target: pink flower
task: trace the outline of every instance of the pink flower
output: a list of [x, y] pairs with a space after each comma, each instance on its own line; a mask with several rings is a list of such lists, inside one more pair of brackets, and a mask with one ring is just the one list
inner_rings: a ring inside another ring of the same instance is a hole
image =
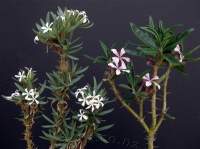
[[124, 66], [126, 60], [126, 62], [130, 62], [130, 58], [128, 57], [123, 56], [125, 53], [125, 51], [123, 47], [120, 51], [119, 53], [116, 49], [111, 49], [111, 50], [115, 56], [113, 57], [112, 58], [113, 62], [120, 63], [118, 62], [123, 63]]
[[178, 53], [179, 57], [179, 62], [181, 62], [182, 64], [184, 57], [184, 56], [182, 52], [181, 51], [181, 47], [178, 43], [174, 49], [174, 52], [177, 53]]
[[150, 74], [148, 73], [146, 73], [143, 77], [144, 83], [145, 81], [145, 86], [148, 87], [152, 86], [153, 84], [157, 86], [160, 91], [160, 87], [161, 89], [160, 85], [155, 81], [160, 79], [159, 78], [158, 76], [154, 76], [153, 78], [150, 78]]
[[112, 57], [112, 62], [107, 65], [110, 66], [112, 68], [116, 69], [116, 75], [120, 75], [122, 71], [125, 72], [130, 73], [130, 70], [128, 70], [125, 62], [130, 62], [130, 58], [128, 57], [123, 56], [125, 53], [125, 51], [123, 47], [119, 52], [115, 49], [111, 49], [111, 50], [115, 56]]
[[125, 64], [126, 63], [121, 63], [121, 64], [120, 66], [119, 62], [115, 61], [112, 62], [107, 65], [110, 66], [112, 68], [116, 69], [116, 75], [120, 75], [122, 71], [125, 72], [130, 73], [130, 70], [127, 70], [127, 68]]

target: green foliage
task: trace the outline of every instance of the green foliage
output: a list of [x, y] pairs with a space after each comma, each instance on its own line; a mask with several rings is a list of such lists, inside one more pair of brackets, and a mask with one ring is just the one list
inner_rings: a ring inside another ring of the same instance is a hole
[[[88, 120], [83, 122], [80, 122], [77, 116], [78, 113], [73, 111], [72, 109], [66, 113], [66, 115], [64, 118], [63, 123], [60, 123], [59, 118], [59, 113], [54, 109], [52, 109], [52, 118], [47, 117], [49, 116], [43, 115], [44, 118], [47, 122], [48, 123], [42, 126], [47, 131], [43, 131], [43, 136], [40, 137], [46, 140], [51, 141], [53, 140], [56, 141], [56, 148], [63, 148], [72, 145], [72, 144], [78, 146], [80, 142], [79, 141], [84, 138], [87, 130], [89, 128], [93, 129], [93, 133], [91, 134], [92, 139], [95, 136], [101, 140], [101, 141], [106, 142], [105, 139], [101, 139], [103, 138], [100, 133], [104, 131], [109, 129], [114, 126], [112, 124], [108, 125], [104, 125], [102, 124], [106, 121], [102, 118], [113, 111], [113, 109], [108, 109], [100, 108], [100, 109], [93, 111], [95, 112], [88, 111]], [[88, 84], [87, 93], [88, 94], [93, 94], [94, 91], [99, 95], [105, 98], [104, 103], [106, 105], [110, 103], [106, 98], [106, 94], [105, 89], [102, 89], [102, 82], [98, 83], [97, 84], [97, 79], [93, 78], [93, 85]], [[60, 132], [56, 134], [54, 130], [58, 128], [59, 127]], [[91, 138], [86, 138], [90, 140]]]
[[100, 41], [100, 46], [103, 51], [103, 54], [95, 58], [91, 57], [87, 55], [85, 55], [87, 58], [93, 61], [93, 63], [100, 63], [107, 64], [108, 62], [109, 61], [110, 61], [112, 53], [111, 51], [111, 47], [110, 49], [103, 41]]
[[[85, 29], [90, 28], [93, 24], [89, 21], [85, 12], [84, 11], [72, 10], [65, 8], [64, 11], [59, 7], [57, 13], [49, 12], [48, 12], [45, 20], [41, 19], [40, 18], [40, 23], [36, 23], [36, 29], [34, 29], [34, 32], [39, 41], [39, 42], [43, 43], [47, 45], [47, 47], [53, 48], [56, 52], [64, 54], [71, 59], [76, 60], [78, 59], [72, 55], [82, 49], [82, 43], [79, 43], [79, 38], [73, 39], [73, 35], [76, 30], [80, 28], [84, 28]], [[44, 28], [48, 26], [49, 27], [48, 29]]]
[[[132, 23], [129, 25], [131, 25], [131, 29], [134, 34], [141, 42], [141, 44], [134, 50], [127, 49], [126, 51], [131, 55], [136, 56], [150, 58], [152, 58], [154, 62], [159, 61], [163, 61], [163, 63], [167, 62], [168, 64], [172, 66], [176, 69], [180, 71], [184, 71], [184, 64], [177, 59], [178, 58], [174, 56], [173, 51], [178, 44], [182, 46], [185, 40], [191, 33], [195, 29], [191, 28], [182, 32], [177, 33], [173, 27], [166, 27], [163, 23], [162, 21], [159, 21], [157, 25], [153, 20], [152, 17], [149, 17], [149, 24], [145, 26], [139, 27]], [[184, 62], [193, 61], [198, 60], [198, 58], [193, 59], [191, 53], [192, 55], [193, 51], [192, 49], [191, 52], [186, 53], [184, 52], [185, 57]], [[194, 51], [198, 50], [200, 48], [196, 47]], [[182, 49], [183, 51], [183, 45], [182, 47], [181, 51]]]
[[[42, 84], [37, 84], [36, 71], [32, 70], [32, 68], [29, 68], [25, 67], [25, 69], [20, 69], [18, 73], [13, 79], [15, 81], [14, 84], [16, 88], [15, 92], [10, 95], [12, 96], [8, 96], [2, 95], [3, 98], [7, 100], [11, 101], [17, 104], [27, 103], [28, 104], [29, 102], [26, 98], [25, 100], [25, 95], [22, 94], [25, 93], [26, 90], [30, 90], [33, 89], [37, 91], [39, 95], [39, 97], [37, 97], [37, 101], [38, 100], [40, 104], [44, 104], [47, 102], [44, 102], [44, 97], [41, 96], [41, 95], [44, 91], [46, 87], [46, 82], [45, 82]], [[20, 73], [23, 75], [22, 79], [16, 78], [16, 76], [20, 74]], [[14, 94], [17, 93], [18, 95]]]

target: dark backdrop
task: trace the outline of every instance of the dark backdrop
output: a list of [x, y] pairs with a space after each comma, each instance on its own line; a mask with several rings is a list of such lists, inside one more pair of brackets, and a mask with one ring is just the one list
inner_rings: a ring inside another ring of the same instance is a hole
[[[108, 0], [17, 0], [1, 1], [0, 8], [0, 56], [0, 94], [9, 94], [14, 89], [11, 78], [19, 69], [25, 66], [31, 66], [38, 71], [40, 80], [45, 79], [45, 72], [51, 71], [56, 63], [55, 56], [53, 53], [45, 54], [45, 47], [35, 45], [33, 42], [34, 35], [32, 31], [34, 24], [41, 17], [45, 16], [48, 10], [55, 10], [58, 5], [62, 7], [66, 6], [73, 9], [86, 10], [90, 19], [95, 24], [93, 28], [82, 33], [82, 39], [84, 42], [84, 49], [79, 56], [81, 56], [85, 53], [95, 56], [99, 54], [100, 50], [98, 41], [103, 40], [108, 43], [116, 42], [120, 45], [129, 40], [135, 41], [134, 37], [130, 31], [129, 22], [133, 22], [137, 24], [142, 24], [146, 23], [149, 15], [153, 16], [156, 20], [161, 19], [169, 24], [185, 24], [186, 27], [195, 27], [196, 31], [191, 35], [185, 46], [189, 48], [199, 43], [200, 32], [199, 28], [200, 24], [200, 12], [199, 8], [200, 4], [200, 0]], [[199, 92], [200, 72], [199, 68], [200, 64], [187, 65], [187, 75], [182, 75], [178, 73], [173, 73], [170, 79], [170, 88], [172, 92], [169, 97], [170, 113], [177, 118], [175, 121], [171, 120], [166, 121], [162, 127], [156, 141], [156, 145], [160, 148], [165, 149], [199, 149], [200, 133], [200, 96]], [[112, 148], [121, 149], [145, 149], [144, 132], [135, 120], [132, 120], [129, 114], [114, 104], [116, 109], [109, 118], [110, 121], [116, 124], [114, 128], [106, 134], [110, 142], [107, 146], [99, 142], [92, 142], [87, 148], [104, 149]], [[14, 104], [7, 102], [2, 99], [0, 103], [0, 149], [20, 149], [24, 148], [24, 144], [22, 140], [22, 128], [20, 123], [14, 118], [20, 113]], [[95, 74], [99, 80], [104, 69], [97, 65], [93, 65], [88, 74], [90, 75]], [[35, 137], [35, 141], [38, 145], [40, 149], [47, 148], [46, 142]], [[80, 61], [82, 65], [88, 65], [90, 62], [82, 57]], [[34, 135], [40, 136], [40, 129], [34, 129]], [[142, 70], [140, 62], [135, 61], [138, 70]], [[38, 127], [42, 122], [42, 119], [37, 123]], [[88, 81], [89, 77], [84, 81]]]

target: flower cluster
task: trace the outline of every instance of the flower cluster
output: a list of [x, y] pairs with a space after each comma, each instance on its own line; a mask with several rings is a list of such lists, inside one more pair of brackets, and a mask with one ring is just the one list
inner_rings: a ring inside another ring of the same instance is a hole
[[6, 99], [11, 101], [15, 99], [16, 98], [20, 98], [25, 100], [28, 101], [28, 104], [31, 105], [34, 103], [39, 104], [39, 101], [37, 100], [39, 96], [39, 91], [38, 93], [36, 89], [30, 89], [30, 90], [26, 88], [23, 93], [22, 91], [21, 94], [19, 90], [16, 90], [13, 94], [12, 92], [11, 96], [4, 96], [5, 98]]
[[70, 16], [76, 16], [81, 17], [81, 20], [83, 24], [88, 23], [90, 22], [87, 15], [85, 11], [73, 10], [67, 10], [67, 12], [69, 15]]
[[25, 97], [25, 101], [26, 99], [29, 103], [29, 105], [33, 104], [35, 102], [37, 104], [39, 104], [39, 101], [37, 99], [39, 96], [39, 91], [38, 93], [36, 89], [32, 89], [28, 90], [26, 87], [25, 92], [21, 93], [23, 94], [21, 95]]
[[25, 79], [32, 78], [33, 74], [35, 71], [32, 70], [32, 68], [25, 67], [25, 69], [28, 71], [21, 70], [23, 71], [19, 71], [17, 75], [14, 75], [15, 78], [18, 79], [19, 82], [21, 82], [25, 80]]
[[119, 52], [115, 49], [111, 49], [112, 52], [115, 56], [112, 57], [112, 62], [107, 65], [110, 67], [116, 69], [116, 75], [120, 75], [122, 73], [120, 72], [125, 72], [130, 73], [130, 70], [127, 69], [126, 62], [130, 62], [130, 58], [129, 57], [125, 57], [125, 55], [124, 57], [125, 51], [123, 47]]
[[145, 86], [148, 87], [152, 86], [154, 83], [155, 87], [156, 85], [159, 90], [160, 90], [161, 87], [160, 86], [156, 81], [160, 79], [159, 78], [158, 76], [154, 76], [153, 78], [150, 78], [150, 73], [146, 73], [143, 77], [143, 81], [145, 82]]
[[31, 105], [34, 103], [39, 104], [38, 97], [39, 99], [39, 92], [36, 91], [38, 90], [34, 88], [33, 90], [32, 85], [29, 84], [32, 83], [36, 80], [34, 80], [35, 72], [32, 68], [25, 67], [25, 70], [21, 70], [17, 73], [19, 74], [14, 75], [15, 78], [19, 83], [20, 84], [16, 83], [17, 90], [9, 96], [3, 96], [6, 100], [13, 101], [18, 101], [23, 100], [27, 101], [28, 104]]
[[[57, 15], [58, 15], [55, 21], [58, 21], [56, 20], [61, 19], [63, 22], [66, 21], [66, 16], [72, 17], [79, 18], [78, 21], [80, 18], [80, 20], [83, 24], [88, 23], [90, 22], [87, 15], [85, 11], [73, 10], [67, 10], [63, 12], [64, 11], [60, 10]], [[53, 30], [52, 26], [53, 27], [54, 22], [47, 22], [45, 23], [40, 27], [40, 31], [44, 34], [51, 32]], [[37, 44], [39, 40], [40, 40], [38, 36], [35, 36], [34, 41], [35, 44]]]
[[77, 89], [76, 93], [75, 91], [75, 96], [78, 100], [78, 101], [82, 106], [83, 108], [84, 106], [84, 109], [80, 109], [78, 116], [79, 117], [79, 121], [87, 120], [88, 118], [89, 117], [85, 114], [89, 113], [89, 111], [94, 112], [96, 110], [101, 109], [99, 108], [104, 107], [104, 102], [105, 98], [98, 94], [97, 94], [95, 90], [91, 91], [93, 92], [91, 94], [89, 87], [87, 86], [82, 87], [84, 88]]
[[12, 100], [17, 97], [20, 97], [21, 96], [19, 92], [19, 90], [15, 90], [15, 92], [10, 95], [12, 96], [4, 96], [5, 98], [6, 99], [11, 101]]

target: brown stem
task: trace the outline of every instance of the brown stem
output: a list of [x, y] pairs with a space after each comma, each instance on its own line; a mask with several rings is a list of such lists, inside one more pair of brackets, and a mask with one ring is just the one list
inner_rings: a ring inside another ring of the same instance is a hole
[[169, 66], [166, 72], [166, 76], [164, 81], [163, 90], [163, 98], [162, 109], [160, 119], [159, 119], [157, 124], [155, 128], [155, 132], [158, 130], [162, 123], [165, 117], [165, 115], [167, 111], [167, 91], [169, 76], [171, 71], [171, 67]]
[[[157, 115], [156, 106], [157, 90], [156, 85], [153, 85], [153, 89], [154, 91], [152, 96], [151, 105], [151, 109], [152, 123], [152, 127], [153, 129], [156, 125], [157, 121]], [[155, 65], [153, 67], [153, 77], [157, 76], [158, 72], [158, 67], [159, 66]]]
[[155, 134], [151, 132], [150, 131], [147, 138], [148, 142], [147, 141], [148, 145], [148, 149], [154, 149], [154, 146]]
[[25, 128], [24, 133], [24, 139], [26, 142], [27, 149], [34, 149], [34, 144], [32, 140], [32, 129], [34, 122], [35, 114], [37, 113], [38, 107], [38, 106], [34, 104], [30, 105], [29, 105], [26, 103], [22, 103], [21, 105], [21, 109], [23, 113], [24, 117], [23, 118], [23, 124]]
[[64, 55], [60, 55], [60, 59], [59, 66], [58, 70], [61, 72], [68, 72], [70, 67], [69, 64], [68, 58]]
[[120, 93], [117, 88], [115, 83], [114, 80], [108, 79], [108, 81], [116, 97], [116, 98], [122, 106], [124, 106], [127, 111], [133, 116], [137, 119], [144, 128], [146, 131], [147, 133], [149, 130], [149, 128], [143, 118], [142, 118], [128, 105], [124, 100], [120, 94]]
[[142, 119], [144, 116], [144, 100], [142, 98], [139, 103], [140, 108], [139, 106], [140, 113], [139, 111], [140, 114], [139, 114]]
[[[65, 119], [65, 115], [68, 107], [68, 102], [67, 104], [68, 96], [66, 88], [64, 91], [60, 91], [57, 93], [53, 93], [58, 95], [57, 96], [63, 97], [61, 98], [64, 100], [59, 100], [56, 105], [56, 108], [55, 108], [58, 113], [58, 118], [54, 121], [56, 121], [56, 126], [53, 131], [54, 136], [58, 135], [61, 132], [63, 123]], [[60, 49], [56, 51], [59, 51], [58, 54], [60, 56], [58, 68], [58, 71], [64, 75], [65, 75], [65, 72], [69, 72], [70, 70], [70, 64], [68, 58], [63, 54], [63, 50], [62, 48], [58, 48]], [[57, 141], [55, 140], [51, 140], [50, 143], [50, 145], [49, 149], [55, 149], [55, 148]]]
[[82, 140], [81, 147], [81, 149], [84, 149], [88, 141], [91, 137], [94, 132], [94, 128], [92, 127], [88, 127], [86, 130], [85, 134]]

